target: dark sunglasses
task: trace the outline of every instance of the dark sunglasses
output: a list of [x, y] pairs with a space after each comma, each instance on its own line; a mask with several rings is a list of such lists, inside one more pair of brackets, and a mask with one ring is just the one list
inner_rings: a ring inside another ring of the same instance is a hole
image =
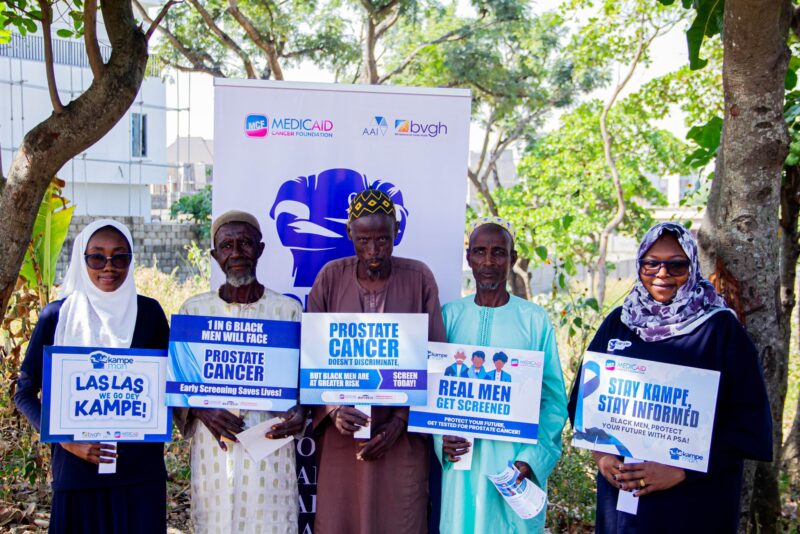
[[662, 266], [666, 267], [667, 273], [671, 276], [685, 276], [689, 271], [691, 263], [689, 260], [673, 260], [669, 261], [647, 260], [639, 260], [640, 272], [642, 275], [649, 276], [654, 276], [658, 274]]
[[109, 260], [112, 266], [119, 269], [127, 268], [131, 264], [133, 253], [119, 253], [108, 257], [100, 253], [94, 253], [92, 254], [84, 254], [85, 262], [89, 268], [97, 270], [104, 269]]

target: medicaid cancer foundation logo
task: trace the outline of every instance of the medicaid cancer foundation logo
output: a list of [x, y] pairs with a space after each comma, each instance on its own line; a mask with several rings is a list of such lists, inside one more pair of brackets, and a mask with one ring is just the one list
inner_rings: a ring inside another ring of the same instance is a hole
[[247, 114], [245, 121], [245, 136], [258, 138], [270, 136], [330, 138], [334, 136], [334, 122], [328, 119], [301, 117], [270, 117], [260, 114]]
[[266, 137], [269, 131], [268, 126], [268, 119], [265, 115], [251, 114], [246, 116], [245, 125], [245, 134], [249, 137]]
[[644, 365], [624, 362], [617, 362], [612, 359], [608, 359], [605, 363], [605, 369], [608, 371], [615, 371], [627, 372], [635, 374], [644, 374], [648, 368]]

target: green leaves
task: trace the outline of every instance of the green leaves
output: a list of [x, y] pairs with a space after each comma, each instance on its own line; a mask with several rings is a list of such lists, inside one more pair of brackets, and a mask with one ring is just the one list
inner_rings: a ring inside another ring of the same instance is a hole
[[[700, 57], [701, 49], [705, 38], [722, 33], [724, 10], [724, 0], [682, 0], [683, 7], [689, 9], [693, 7], [695, 11], [695, 18], [686, 33], [689, 57], [689, 64], [692, 71], [704, 68], [709, 61]], [[671, 5], [675, 0], [658, 0], [665, 5]]]
[[35, 220], [31, 241], [19, 274], [26, 279], [26, 285], [40, 293], [42, 304], [49, 302], [50, 290], [54, 282], [57, 262], [60, 251], [66, 238], [74, 210], [74, 206], [68, 206], [69, 201], [61, 195], [65, 183], [55, 177], [46, 191]]
[[200, 237], [207, 240], [210, 236], [212, 200], [212, 193], [210, 185], [206, 185], [202, 190], [190, 196], [183, 196], [170, 207], [170, 215], [174, 218], [180, 215], [185, 215], [189, 219], [200, 226]]
[[723, 121], [720, 117], [715, 116], [705, 124], [697, 126], [693, 126], [687, 133], [686, 138], [699, 146], [687, 156], [684, 161], [685, 164], [695, 168], [703, 168], [715, 158], [720, 144]]

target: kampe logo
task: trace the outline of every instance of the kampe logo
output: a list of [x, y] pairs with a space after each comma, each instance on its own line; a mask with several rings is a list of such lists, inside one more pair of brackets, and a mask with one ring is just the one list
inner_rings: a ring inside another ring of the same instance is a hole
[[90, 354], [90, 362], [92, 363], [93, 369], [104, 369], [106, 363], [108, 359], [108, 355], [103, 352], [97, 351]]
[[696, 454], [685, 452], [679, 448], [675, 447], [670, 449], [669, 453], [672, 460], [681, 460], [690, 462], [695, 463], [703, 460], [704, 456]]
[[630, 341], [617, 339], [610, 339], [608, 343], [607, 350], [610, 352], [618, 350], [623, 350], [633, 344]]
[[268, 119], [265, 115], [255, 114], [250, 114], [246, 116], [245, 125], [245, 134], [249, 137], [266, 137], [268, 134]]

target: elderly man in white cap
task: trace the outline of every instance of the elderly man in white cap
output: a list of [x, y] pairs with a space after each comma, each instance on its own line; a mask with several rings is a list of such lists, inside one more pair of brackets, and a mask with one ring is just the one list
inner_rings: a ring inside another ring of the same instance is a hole
[[[284, 422], [276, 425], [265, 435], [265, 439], [286, 437], [300, 432], [305, 424], [305, 412], [297, 406], [284, 414], [259, 411], [243, 411], [238, 416], [226, 410], [193, 408], [176, 412], [176, 420], [185, 437], [191, 437], [192, 521], [195, 532], [292, 533], [297, 531], [298, 496], [294, 447], [284, 446], [260, 462], [254, 462], [236, 440], [236, 433], [279, 415], [284, 418]], [[187, 300], [180, 310], [180, 314], [272, 320], [301, 321], [302, 307], [297, 301], [265, 288], [256, 278], [256, 265], [265, 248], [258, 220], [251, 214], [240, 211], [229, 211], [216, 218], [212, 225], [212, 255], [227, 278], [219, 290], [197, 295]]]

